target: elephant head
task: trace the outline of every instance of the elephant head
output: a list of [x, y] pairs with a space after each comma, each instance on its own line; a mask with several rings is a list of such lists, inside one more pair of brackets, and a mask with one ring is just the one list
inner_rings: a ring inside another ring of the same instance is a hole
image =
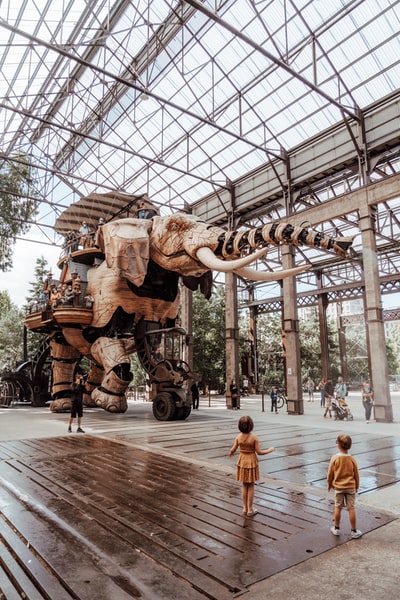
[[352, 238], [341, 237], [337, 239], [332, 238], [311, 228], [293, 226], [284, 222], [247, 230], [230, 231], [211, 225], [192, 215], [178, 214], [166, 217], [155, 216], [147, 222], [129, 218], [111, 222], [103, 227], [97, 244], [105, 253], [107, 266], [138, 286], [143, 283], [150, 259], [162, 268], [185, 277], [200, 277], [209, 270], [232, 272], [246, 278], [263, 281], [276, 280], [295, 275], [309, 268], [305, 266], [278, 272], [260, 272], [246, 266], [265, 255], [270, 247], [282, 244], [304, 245], [330, 250], [341, 256], [345, 255], [352, 242]]

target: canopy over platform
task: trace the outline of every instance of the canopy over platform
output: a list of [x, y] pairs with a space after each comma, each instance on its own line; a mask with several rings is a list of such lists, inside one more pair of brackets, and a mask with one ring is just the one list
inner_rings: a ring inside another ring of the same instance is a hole
[[147, 194], [127, 194], [116, 191], [105, 193], [104, 194], [94, 193], [84, 197], [67, 208], [57, 219], [55, 223], [55, 230], [59, 233], [63, 235], [67, 234], [70, 230], [77, 231], [84, 220], [91, 229], [94, 229], [98, 222], [99, 218], [103, 218], [105, 222], [118, 218], [135, 216], [139, 202], [144, 202], [146, 208], [155, 208], [151, 202]]

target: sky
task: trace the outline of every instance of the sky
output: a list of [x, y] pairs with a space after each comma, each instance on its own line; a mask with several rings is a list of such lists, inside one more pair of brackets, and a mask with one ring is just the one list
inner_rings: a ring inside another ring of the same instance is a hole
[[30, 287], [29, 283], [34, 281], [34, 271], [37, 259], [43, 256], [47, 261], [54, 275], [56, 275], [59, 271], [57, 264], [61, 249], [57, 247], [39, 243], [39, 239], [36, 243], [22, 239], [17, 241], [14, 248], [13, 261], [14, 266], [12, 270], [6, 273], [0, 272], [0, 291], [8, 291], [11, 301], [20, 308], [26, 303], [26, 298]]

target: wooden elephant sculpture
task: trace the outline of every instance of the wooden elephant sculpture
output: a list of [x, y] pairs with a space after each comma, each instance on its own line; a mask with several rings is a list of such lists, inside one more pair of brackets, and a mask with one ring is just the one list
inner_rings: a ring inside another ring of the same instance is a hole
[[346, 238], [333, 239], [310, 228], [296, 227], [286, 223], [270, 224], [251, 230], [226, 231], [189, 214], [175, 214], [167, 217], [155, 216], [150, 219], [125, 218], [108, 222], [98, 230], [93, 247], [71, 251], [67, 248], [59, 262], [61, 274], [58, 286], [69, 289], [70, 304], [48, 301], [44, 308], [27, 316], [27, 328], [49, 333], [53, 372], [51, 411], [69, 410], [71, 402], [71, 382], [82, 355], [88, 357], [90, 365], [86, 383], [85, 404], [99, 406], [108, 411], [121, 413], [127, 409], [126, 391], [132, 378], [130, 370], [130, 355], [136, 351], [153, 387], [153, 414], [160, 420], [185, 419], [190, 413], [191, 403], [184, 385], [190, 375], [189, 366], [183, 361], [179, 344], [185, 332], [176, 326], [179, 304], [179, 280], [192, 290], [200, 289], [207, 298], [211, 295], [212, 270], [231, 272], [252, 280], [274, 280], [295, 275], [308, 267], [300, 267], [276, 273], [260, 272], [247, 266], [266, 254], [270, 245], [284, 244], [303, 245], [323, 248], [344, 256], [352, 241]]

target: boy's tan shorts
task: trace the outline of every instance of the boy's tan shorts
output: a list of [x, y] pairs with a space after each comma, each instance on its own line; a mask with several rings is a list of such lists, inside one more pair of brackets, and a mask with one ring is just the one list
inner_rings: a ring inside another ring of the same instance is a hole
[[356, 490], [351, 489], [349, 490], [335, 490], [335, 507], [342, 508], [346, 507], [349, 508], [354, 508], [356, 495]]

